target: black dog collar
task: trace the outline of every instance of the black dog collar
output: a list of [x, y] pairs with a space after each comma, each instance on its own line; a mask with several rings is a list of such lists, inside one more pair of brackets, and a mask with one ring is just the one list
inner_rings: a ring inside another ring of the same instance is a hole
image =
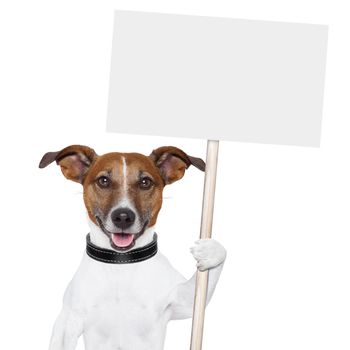
[[146, 246], [135, 249], [128, 252], [116, 252], [116, 251], [99, 247], [93, 244], [90, 239], [90, 234], [88, 234], [86, 238], [87, 245], [86, 250], [87, 253], [91, 258], [101, 262], [107, 263], [118, 264], [124, 264], [140, 262], [148, 259], [152, 257], [156, 254], [158, 250], [157, 245], [157, 234], [154, 234], [153, 241]]

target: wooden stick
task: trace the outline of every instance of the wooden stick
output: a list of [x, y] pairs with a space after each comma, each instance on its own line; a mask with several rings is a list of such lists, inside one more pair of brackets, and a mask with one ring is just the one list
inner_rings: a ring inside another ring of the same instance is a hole
[[[211, 238], [214, 206], [215, 190], [219, 142], [220, 141], [208, 140], [207, 145], [207, 151], [206, 166], [203, 199], [200, 237], [202, 239], [206, 239]], [[199, 271], [198, 269], [196, 276], [196, 285], [194, 305], [192, 325], [191, 343], [190, 350], [201, 350], [202, 344], [204, 321], [206, 303], [208, 280], [208, 271]]]

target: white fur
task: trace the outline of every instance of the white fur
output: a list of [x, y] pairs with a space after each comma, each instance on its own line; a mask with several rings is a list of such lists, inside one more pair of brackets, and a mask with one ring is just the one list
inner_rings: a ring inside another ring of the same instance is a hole
[[124, 196], [126, 196], [127, 192], [127, 168], [126, 159], [123, 155], [122, 157], [123, 167], [123, 184]]
[[[195, 285], [195, 274], [189, 281], [179, 274], [159, 251], [153, 258], [138, 263], [121, 265], [102, 263], [92, 259], [85, 252], [79, 268], [65, 293], [62, 310], [55, 323], [49, 350], [75, 350], [78, 338], [83, 334], [86, 350], [159, 350], [163, 349], [166, 327], [168, 320], [190, 318], [192, 315]], [[210, 269], [207, 302], [211, 298], [220, 275], [226, 255], [225, 249], [217, 242], [213, 240], [199, 240], [192, 249], [193, 255], [197, 261], [200, 269]], [[96, 225], [90, 223], [92, 242], [98, 246], [111, 249], [108, 238]], [[153, 227], [144, 233], [136, 242], [137, 247], [147, 244], [153, 235]]]

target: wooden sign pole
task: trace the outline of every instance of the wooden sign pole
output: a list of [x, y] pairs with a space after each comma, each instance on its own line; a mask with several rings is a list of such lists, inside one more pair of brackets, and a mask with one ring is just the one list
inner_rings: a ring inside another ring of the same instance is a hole
[[[205, 174], [202, 211], [200, 239], [207, 239], [211, 238], [214, 206], [216, 179], [219, 141], [208, 140], [207, 145], [206, 167]], [[199, 271], [198, 269], [196, 277], [196, 284], [194, 306], [192, 325], [191, 343], [190, 350], [200, 350], [202, 347], [202, 343], [204, 323], [208, 281], [208, 271]]]

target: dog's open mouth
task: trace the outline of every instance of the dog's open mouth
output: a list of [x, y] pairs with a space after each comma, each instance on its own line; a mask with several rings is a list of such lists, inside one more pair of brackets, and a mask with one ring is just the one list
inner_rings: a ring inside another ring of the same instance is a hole
[[109, 237], [111, 246], [115, 249], [118, 250], [123, 251], [131, 249], [135, 244], [136, 239], [140, 237], [144, 232], [148, 224], [148, 219], [145, 223], [140, 232], [136, 233], [118, 232], [111, 232], [106, 229], [103, 224], [101, 219], [97, 216], [96, 215], [96, 219], [99, 226], [104, 233]]
[[124, 248], [124, 249], [129, 247], [133, 244], [134, 240], [134, 236], [133, 234], [125, 233], [121, 232], [123, 233], [112, 233], [111, 235], [111, 239], [114, 245], [119, 248]]

